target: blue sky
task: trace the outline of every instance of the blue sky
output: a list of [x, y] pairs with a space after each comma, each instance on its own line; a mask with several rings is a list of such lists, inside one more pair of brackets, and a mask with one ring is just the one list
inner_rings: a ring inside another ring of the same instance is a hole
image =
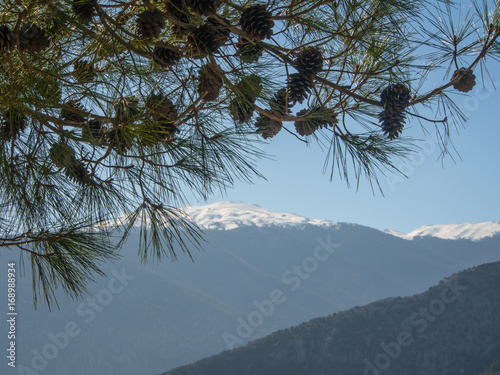
[[[379, 176], [384, 195], [377, 191], [373, 194], [368, 181], [362, 181], [360, 189], [356, 192], [356, 187], [347, 188], [345, 181], [338, 178], [331, 182], [328, 173], [324, 174], [323, 169], [326, 153], [314, 144], [308, 146], [283, 131], [263, 148], [268, 153], [274, 155], [274, 160], [262, 160], [258, 162], [258, 167], [268, 180], [257, 180], [251, 185], [239, 182], [224, 195], [220, 194], [210, 198], [208, 203], [224, 200], [249, 202], [279, 212], [290, 212], [309, 217], [335, 221], [356, 223], [376, 228], [385, 228], [408, 232], [423, 225], [491, 221], [500, 221], [500, 206], [499, 189], [500, 185], [498, 145], [500, 138], [500, 127], [498, 111], [500, 92], [495, 92], [490, 83], [482, 87], [478, 73], [476, 88], [466, 96], [458, 96], [455, 101], [470, 117], [464, 128], [452, 129], [452, 141], [458, 153], [452, 152], [453, 160], [449, 155], [442, 160], [432, 124], [427, 124], [432, 133], [425, 135], [417, 121], [409, 121], [404, 132], [423, 140], [424, 150], [415, 155], [414, 159], [400, 166], [409, 179], [393, 174], [389, 179]], [[490, 60], [494, 80], [500, 88], [500, 74], [494, 74], [500, 65]], [[293, 124], [287, 124], [288, 129], [293, 130]], [[202, 202], [191, 201], [192, 204], [206, 204]]]

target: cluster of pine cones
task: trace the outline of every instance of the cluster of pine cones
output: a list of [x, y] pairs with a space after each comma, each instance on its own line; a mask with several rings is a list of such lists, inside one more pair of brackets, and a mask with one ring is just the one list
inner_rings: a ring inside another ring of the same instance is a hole
[[[136, 25], [137, 35], [144, 40], [152, 40], [160, 36], [167, 23], [167, 17], [170, 24], [170, 31], [176, 38], [185, 40], [184, 48], [167, 43], [157, 43], [154, 52], [153, 60], [162, 67], [168, 68], [174, 65], [184, 56], [195, 58], [201, 58], [218, 53], [220, 48], [229, 42], [231, 35], [231, 22], [216, 14], [222, 2], [216, 0], [168, 0], [161, 12], [158, 8], [145, 10], [137, 16]], [[237, 54], [243, 63], [254, 63], [262, 56], [264, 49], [263, 40], [272, 38], [274, 23], [271, 12], [267, 10], [266, 6], [257, 4], [242, 10], [238, 24], [245, 35], [240, 36], [236, 45]], [[253, 74], [242, 78], [240, 82], [236, 84], [236, 97], [230, 102], [229, 113], [237, 124], [249, 121], [254, 113], [254, 105], [262, 89], [261, 79]], [[218, 100], [224, 81], [224, 74], [217, 65], [210, 63], [202, 66], [199, 71], [197, 89], [199, 97], [208, 102]], [[206, 17], [202, 24], [192, 25], [193, 14]], [[268, 125], [260, 127], [260, 132], [267, 138], [268, 131], [261, 131]], [[269, 122], [267, 118], [262, 117], [260, 124]], [[278, 121], [280, 130], [282, 124]], [[277, 123], [273, 128], [278, 128]]]
[[[405, 111], [410, 102], [410, 92], [407, 86], [401, 83], [388, 85], [382, 92], [380, 102], [384, 110], [379, 115], [379, 120], [381, 124], [382, 130], [389, 139], [394, 139], [399, 137], [403, 130], [406, 119]], [[465, 93], [471, 91], [474, 87], [476, 78], [471, 69], [465, 68], [459, 68], [453, 74], [451, 80], [454, 89]]]
[[148, 125], [147, 133], [150, 137], [150, 141], [154, 144], [159, 142], [172, 140], [176, 134], [180, 132], [179, 126], [176, 123], [178, 116], [178, 110], [174, 103], [166, 96], [160, 93], [151, 93], [146, 100], [146, 111], [152, 121]]
[[[76, 100], [71, 99], [65, 102], [60, 114], [60, 118], [69, 125], [82, 128], [82, 139], [92, 145], [110, 147], [120, 154], [125, 154], [133, 145], [137, 139], [143, 146], [150, 147], [165, 141], [171, 141], [180, 130], [176, 123], [178, 119], [178, 111], [173, 102], [166, 96], [160, 93], [152, 92], [145, 100], [144, 106], [145, 112], [143, 118], [139, 104], [139, 100], [135, 97], [130, 96], [121, 98], [114, 103], [114, 117], [108, 129], [99, 119], [90, 119], [87, 111], [81, 103]], [[138, 122], [140, 118], [146, 120]]]
[[[222, 46], [226, 45], [230, 38], [230, 22], [217, 14], [222, 2], [218, 0], [167, 0], [161, 9], [151, 6], [137, 15], [135, 28], [138, 37], [146, 41], [161, 37], [162, 30], [166, 28], [168, 18], [171, 32], [176, 39], [185, 39], [184, 54], [188, 57], [200, 58], [217, 53]], [[255, 62], [264, 50], [261, 40], [272, 37], [274, 24], [271, 13], [267, 10], [265, 5], [254, 5], [243, 10], [239, 22], [241, 29], [247, 36], [240, 38], [237, 44], [238, 54], [243, 62]], [[154, 59], [163, 66], [173, 65], [179, 60], [181, 49], [177, 47], [164, 45], [154, 50]], [[200, 25], [200, 16], [206, 17]], [[89, 6], [89, 15], [91, 7]]]
[[[166, 69], [178, 63], [183, 56], [200, 58], [217, 53], [221, 47], [228, 43], [231, 36], [231, 22], [216, 14], [222, 3], [218, 0], [168, 0], [162, 4], [157, 6], [150, 4], [135, 17], [135, 33], [140, 40], [153, 44], [152, 61], [158, 66]], [[71, 110], [72, 106], [78, 112], [84, 112], [79, 103], [68, 101], [60, 114], [63, 120], [80, 124], [83, 137], [93, 144], [99, 145], [108, 144], [115, 148], [117, 152], [124, 153], [131, 146], [134, 134], [123, 124], [137, 104], [121, 101], [116, 112], [115, 120], [111, 129], [106, 130], [99, 120], [88, 120]], [[271, 112], [280, 116], [289, 114], [289, 107], [302, 102], [310, 93], [315, 75], [322, 70], [323, 58], [318, 48], [309, 47], [297, 54], [294, 66], [298, 72], [289, 76], [287, 88], [280, 90], [270, 102]], [[271, 13], [262, 3], [245, 8], [241, 13], [238, 24], [245, 35], [239, 35], [236, 45], [237, 54], [243, 63], [256, 62], [265, 50], [263, 41], [272, 37], [275, 24]], [[260, 78], [251, 75], [242, 79], [236, 86], [237, 95], [229, 104], [229, 112], [237, 124], [249, 121], [254, 113], [254, 105], [262, 88]], [[177, 116], [172, 103], [169, 99], [151, 96], [145, 104], [145, 109], [157, 124], [155, 130], [161, 128], [165, 135], [164, 139], [171, 139], [179, 130], [174, 124]], [[214, 63], [201, 66], [198, 77], [197, 94], [205, 101], [217, 101], [223, 85], [223, 72]], [[44, 28], [37, 25], [27, 24], [21, 27], [20, 45], [23, 50], [29, 52], [40, 52], [50, 46], [50, 39]], [[72, 0], [71, 7], [75, 19], [83, 23], [90, 23], [98, 13], [97, 0]], [[73, 64], [73, 75], [77, 83], [84, 84], [93, 82], [96, 76], [96, 70], [92, 61], [80, 60]], [[260, 114], [255, 124], [258, 133], [267, 138], [276, 135], [282, 127], [280, 120], [272, 120]], [[7, 26], [1, 26], [0, 31], [0, 51], [7, 51], [13, 48], [15, 39]], [[184, 39], [184, 45], [176, 45], [158, 40], [169, 23], [171, 33], [178, 39]], [[199, 23], [200, 15], [204, 19], [203, 24]], [[158, 114], [160, 108], [163, 114]]]
[[[297, 112], [296, 116], [301, 118], [294, 123], [296, 131], [302, 137], [313, 135], [318, 129], [329, 127], [334, 127], [338, 122], [337, 113], [330, 109], [319, 106], [314, 106], [309, 109], [303, 109]], [[264, 139], [271, 138], [278, 134], [282, 127], [282, 122], [260, 114], [255, 124], [257, 128], [257, 133], [261, 135]], [[279, 116], [283, 116], [289, 112], [286, 105], [286, 89], [281, 89], [270, 102], [271, 108], [271, 113]]]
[[[297, 102], [302, 104], [312, 90], [315, 76], [323, 70], [323, 57], [320, 50], [315, 47], [307, 47], [298, 53], [295, 60], [294, 65], [298, 72], [288, 75], [287, 89], [280, 89], [273, 98], [269, 101], [270, 111], [277, 118], [270, 118], [261, 114], [256, 120], [257, 133], [261, 135], [265, 139], [274, 137], [282, 128], [282, 123], [279, 119], [289, 114], [291, 109]], [[317, 129], [325, 127], [336, 120], [336, 115], [332, 113], [328, 115], [329, 119], [324, 116], [321, 118], [317, 116], [317, 109], [314, 108], [309, 111], [305, 110], [299, 112], [296, 116], [302, 116], [306, 114], [311, 117], [311, 121], [299, 121], [295, 123], [296, 130], [302, 136], [310, 135]]]
[[[183, 48], [156, 41], [152, 59], [160, 65], [165, 66], [173, 65], [184, 55], [190, 57], [203, 57], [215, 53], [229, 41], [231, 35], [230, 31], [231, 23], [217, 14], [222, 2], [218, 0], [168, 0], [157, 6], [148, 3], [145, 10], [141, 11], [135, 18], [135, 32], [138, 38], [147, 41], [159, 38], [167, 25], [167, 19], [172, 33], [176, 39], [184, 39]], [[243, 10], [240, 17], [239, 24], [246, 36], [241, 36], [236, 46], [239, 55], [244, 62], [255, 62], [264, 50], [261, 40], [272, 37], [274, 24], [271, 13], [267, 10], [265, 5], [254, 5]], [[4, 24], [0, 26], [0, 53], [7, 52], [15, 48], [17, 40], [21, 50], [27, 53], [41, 52], [50, 46], [52, 34], [52, 24], [57, 20], [43, 20], [36, 24], [28, 22], [22, 24], [17, 35], [13, 35], [10, 27]], [[99, 12], [97, 0], [71, 0], [71, 8], [74, 18], [84, 24], [90, 23]], [[88, 81], [89, 75], [84, 75], [84, 82]], [[126, 22], [121, 19], [116, 22]]]
[[[200, 58], [215, 54], [231, 40], [231, 23], [217, 13], [222, 4], [220, 0], [167, 0], [157, 6], [147, 2], [146, 8], [135, 16], [135, 33], [138, 39], [152, 44], [152, 60], [158, 67], [168, 69], [178, 63], [183, 57]], [[271, 116], [258, 115], [255, 126], [264, 139], [274, 137], [282, 128], [282, 118], [290, 113], [290, 107], [305, 101], [311, 93], [316, 75], [322, 71], [324, 60], [319, 47], [307, 47], [296, 54], [293, 66], [298, 72], [288, 75], [286, 88], [280, 89], [269, 102]], [[66, 102], [61, 113], [61, 120], [81, 125], [83, 138], [95, 145], [106, 145], [124, 154], [132, 145], [137, 133], [131, 130], [131, 125], [140, 112], [137, 100], [124, 98], [115, 103], [115, 116], [111, 128], [106, 129], [98, 119], [89, 120], [82, 114], [86, 111], [78, 102], [70, 100]], [[242, 32], [235, 46], [242, 63], [254, 63], [260, 58], [265, 50], [264, 40], [272, 37], [275, 23], [272, 15], [265, 5], [257, 4], [242, 10], [238, 24]], [[151, 122], [144, 131], [143, 145], [150, 146], [164, 140], [172, 140], [179, 131], [177, 123], [178, 115], [176, 107], [171, 100], [162, 94], [152, 93], [144, 103], [144, 109]], [[406, 110], [410, 101], [410, 92], [406, 84], [396, 83], [385, 87], [380, 98], [380, 103], [383, 108], [378, 117], [383, 132], [390, 139], [398, 138], [403, 130], [406, 119]], [[15, 36], [8, 25], [0, 25], [0, 54], [8, 53], [17, 47], [24, 53], [32, 54], [44, 51], [51, 46], [51, 34], [47, 23], [41, 24], [23, 22]], [[250, 121], [254, 114], [255, 102], [260, 96], [262, 85], [261, 79], [253, 74], [242, 78], [235, 86], [236, 95], [229, 104], [229, 113], [237, 124]], [[296, 113], [301, 119], [295, 122], [296, 132], [301, 136], [309, 136], [319, 129], [335, 125], [338, 121], [334, 112], [320, 106], [315, 106]], [[224, 72], [213, 62], [202, 65], [198, 73], [197, 92], [200, 98], [208, 102], [218, 100], [224, 81]], [[2, 115], [0, 126], [0, 142], [14, 140], [26, 129], [27, 117], [14, 109], [7, 109]], [[83, 23], [90, 23], [99, 12], [97, 0], [71, 0], [71, 7], [74, 18]], [[94, 82], [97, 71], [92, 61], [78, 60], [73, 64], [73, 75], [76, 82], [82, 84]], [[451, 79], [454, 89], [468, 93], [475, 85], [475, 76], [471, 69], [461, 68], [455, 71]], [[65, 165], [66, 174], [76, 180], [83, 181], [86, 177], [80, 164], [71, 166]], [[167, 24], [175, 38], [184, 40], [183, 44], [174, 44], [159, 40]]]
[[316, 47], [308, 47], [299, 52], [295, 61], [295, 67], [298, 71], [298, 73], [289, 74], [288, 81], [289, 100], [292, 106], [297, 103], [302, 103], [308, 96], [312, 89], [315, 75], [319, 73], [323, 68], [323, 57], [320, 50]]
[[[50, 47], [52, 40], [52, 35], [48, 28], [52, 22], [45, 20], [39, 24], [35, 24], [31, 22], [22, 23], [16, 36], [6, 24], [0, 25], [0, 56], [5, 53], [11, 52], [18, 45], [21, 52], [31, 54], [42, 52]], [[95, 74], [95, 69], [93, 64], [84, 60], [75, 61], [73, 68], [73, 74], [77, 83], [87, 83], [93, 81]], [[73, 2], [73, 7], [76, 17], [88, 19], [84, 14], [88, 11], [86, 3], [88, 2], [79, 0]], [[90, 2], [94, 4], [95, 0]]]

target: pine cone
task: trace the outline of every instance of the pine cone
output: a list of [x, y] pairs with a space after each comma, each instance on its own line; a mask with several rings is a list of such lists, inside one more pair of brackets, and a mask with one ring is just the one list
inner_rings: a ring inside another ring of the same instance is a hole
[[143, 39], [150, 39], [158, 37], [165, 26], [165, 19], [159, 10], [155, 9], [153, 12], [146, 10], [140, 13], [137, 18], [136, 24], [137, 30], [137, 34]]
[[405, 113], [396, 113], [389, 115], [383, 110], [379, 115], [379, 120], [382, 124], [382, 130], [386, 136], [390, 139], [398, 138], [402, 132], [406, 118]]
[[244, 10], [241, 15], [240, 20], [240, 24], [242, 29], [251, 39], [262, 40], [268, 38], [270, 38], [273, 34], [272, 28], [274, 27], [274, 23], [271, 12], [267, 11], [266, 6], [264, 5], [254, 5]]
[[28, 23], [23, 24], [20, 30], [19, 41], [21, 50], [30, 53], [39, 52], [49, 47], [50, 45], [50, 40], [45, 31], [45, 30], [36, 25]]
[[80, 60], [75, 63], [73, 73], [77, 82], [80, 83], [88, 83], [93, 81], [95, 73], [94, 65], [91, 63], [86, 61]]
[[228, 27], [225, 25], [230, 25], [229, 21], [223, 18], [221, 19], [225, 22], [223, 23], [219, 22], [218, 20], [212, 17], [208, 17], [206, 21], [206, 23], [214, 28], [216, 37], [217, 45], [220, 47], [224, 45], [229, 41], [230, 35], [230, 31]]
[[325, 109], [319, 106], [315, 106], [309, 110], [305, 109], [302, 110], [297, 113], [297, 116], [300, 117], [306, 116], [307, 118], [303, 120], [299, 120], [294, 123], [297, 133], [302, 136], [309, 136], [313, 134], [316, 130], [329, 126], [333, 126], [338, 123], [337, 114], [329, 110], [325, 110]]
[[171, 66], [178, 62], [181, 58], [181, 54], [172, 48], [156, 46], [154, 50], [153, 60], [162, 66], [167, 67]]
[[93, 182], [90, 177], [83, 163], [84, 162], [76, 162], [76, 164], [65, 167], [65, 175], [71, 180], [75, 183], [83, 186], [87, 185], [91, 185]]
[[410, 91], [404, 84], [398, 83], [399, 84], [388, 85], [383, 91], [381, 95], [381, 103], [384, 108], [389, 114], [396, 113], [401, 113], [405, 110], [409, 103], [410, 99]]
[[85, 108], [76, 100], [70, 99], [63, 105], [69, 108], [62, 108], [60, 115], [61, 119], [65, 121], [76, 123], [84, 123], [86, 120], [86, 115], [80, 114], [70, 110], [73, 109], [79, 111], [86, 112]]
[[307, 47], [298, 54], [295, 63], [297, 69], [301, 75], [309, 75], [314, 76], [322, 70], [323, 66], [323, 59], [322, 55], [320, 51], [317, 47]]
[[291, 106], [295, 105], [298, 102], [302, 104], [304, 100], [308, 97], [308, 95], [311, 91], [313, 85], [313, 81], [311, 76], [303, 76], [298, 73], [294, 73], [289, 75], [288, 80], [288, 87], [287, 85], [289, 102]]
[[146, 100], [146, 109], [154, 122], [150, 125], [149, 140], [157, 140], [161, 141], [165, 139], [173, 139], [174, 135], [180, 131], [176, 123], [178, 116], [178, 112], [176, 107], [173, 102], [164, 95], [152, 93]]
[[217, 73], [211, 65], [204, 65], [200, 70], [199, 82], [198, 87], [198, 93], [204, 100], [209, 101], [213, 101], [217, 99], [223, 84], [223, 80]]
[[289, 114], [290, 114], [291, 110], [289, 109], [287, 97], [287, 91], [284, 87], [275, 94], [274, 98], [269, 101], [270, 106], [271, 108], [271, 112], [281, 116], [285, 116]]
[[1, 124], [0, 131], [0, 140], [3, 142], [7, 141], [14, 140], [25, 130], [27, 123], [26, 118], [23, 114], [18, 111], [14, 109], [8, 109], [3, 115], [3, 120]]
[[14, 38], [12, 33], [7, 25], [0, 25], [0, 53], [2, 53], [11, 50], [14, 46]]
[[265, 139], [271, 138], [278, 134], [282, 128], [282, 124], [280, 121], [272, 120], [261, 114], [257, 119], [255, 125], [258, 129], [256, 132], [261, 135]]
[[237, 43], [238, 54], [242, 62], [249, 63], [255, 62], [262, 56], [264, 48], [262, 42], [256, 40], [252, 42], [244, 38], [240, 38], [238, 44]]
[[146, 100], [145, 106], [148, 113], [153, 119], [158, 120], [161, 118], [165, 119], [169, 119], [169, 121], [175, 121], [178, 116], [178, 112], [175, 106], [172, 101], [165, 96], [160, 94], [151, 93]]
[[90, 22], [95, 14], [95, 10], [96, 0], [73, 0], [72, 5], [72, 10], [76, 17], [82, 21], [87, 23]]
[[[302, 136], [308, 136], [313, 134], [318, 128], [315, 122], [313, 121], [295, 121], [294, 125], [298, 134]], [[297, 112], [297, 116], [300, 117], [306, 115], [307, 111], [307, 109], [300, 110], [302, 111]]]
[[77, 159], [76, 161], [75, 151], [68, 145], [62, 141], [54, 144], [51, 148], [49, 152], [49, 156], [54, 165], [60, 168], [64, 168], [73, 166], [77, 165]]
[[246, 97], [242, 97], [238, 97], [232, 100], [229, 107], [230, 114], [236, 123], [241, 123], [249, 121], [253, 117], [254, 105], [251, 98]]
[[399, 84], [388, 85], [383, 91], [381, 95], [381, 103], [384, 109], [379, 115], [379, 122], [381, 122], [382, 129], [389, 139], [393, 139], [398, 137], [402, 131], [406, 117], [404, 112], [410, 101], [410, 91], [404, 84], [398, 83]]
[[188, 0], [187, 3], [193, 12], [199, 15], [208, 15], [216, 12], [219, 8], [221, 4], [222, 3], [218, 0]]
[[476, 84], [475, 79], [476, 78], [471, 69], [463, 68], [459, 68], [461, 69], [456, 70], [453, 75], [451, 79], [453, 82], [455, 79], [459, 79], [453, 83], [453, 87], [457, 90], [465, 93], [471, 91]]
[[188, 35], [187, 40], [189, 46], [191, 50], [192, 57], [197, 57], [201, 58], [207, 56], [205, 55], [216, 53], [219, 48], [218, 40], [215, 28], [212, 26], [207, 24], [203, 24], [196, 27], [193, 32]]

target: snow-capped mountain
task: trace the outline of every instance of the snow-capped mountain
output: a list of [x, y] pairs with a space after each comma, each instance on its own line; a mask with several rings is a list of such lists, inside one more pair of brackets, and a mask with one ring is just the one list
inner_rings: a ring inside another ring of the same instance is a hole
[[429, 236], [447, 239], [463, 239], [478, 240], [495, 235], [500, 232], [500, 222], [496, 221], [489, 221], [491, 222], [457, 224], [439, 225], [433, 225], [423, 226], [407, 234], [410, 239], [418, 236]]
[[269, 227], [274, 225], [278, 226], [297, 227], [305, 225], [330, 226], [336, 226], [334, 222], [316, 219], [311, 219], [291, 213], [278, 213], [252, 204], [241, 202], [219, 202], [204, 206], [190, 206], [184, 207], [184, 211], [196, 222], [199, 227], [203, 229], [216, 229], [227, 230], [245, 226]]
[[[252, 204], [241, 202], [219, 202], [204, 206], [188, 206], [183, 209], [201, 229], [211, 229], [228, 230], [248, 226], [266, 227], [273, 226], [300, 227], [307, 225], [314, 225], [326, 227], [339, 227], [337, 222], [308, 218], [292, 213], [278, 213]], [[408, 233], [404, 233], [393, 230], [383, 229], [382, 231], [391, 235], [410, 240], [416, 237], [434, 237], [455, 240], [459, 239], [478, 240], [500, 233], [500, 222], [495, 220], [490, 222], [456, 224], [434, 225], [426, 225]]]
[[385, 233], [408, 240], [411, 240], [417, 237], [432, 237], [444, 239], [455, 240], [465, 239], [475, 241], [494, 236], [500, 232], [500, 222], [496, 221], [492, 221], [488, 222], [455, 224], [429, 225], [423, 226], [414, 230], [407, 234], [398, 231], [386, 229], [380, 229]]

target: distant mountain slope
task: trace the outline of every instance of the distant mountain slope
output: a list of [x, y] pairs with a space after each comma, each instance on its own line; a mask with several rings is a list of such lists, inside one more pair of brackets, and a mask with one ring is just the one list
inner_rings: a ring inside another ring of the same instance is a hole
[[350, 375], [354, 374], [375, 375], [381, 374], [394, 375], [474, 375], [500, 357], [500, 262], [479, 266], [454, 275], [424, 293], [405, 298], [391, 298], [322, 318], [312, 320], [299, 326], [277, 332], [240, 348], [164, 373], [166, 375], [301, 375], [305, 374], [324, 375]]

